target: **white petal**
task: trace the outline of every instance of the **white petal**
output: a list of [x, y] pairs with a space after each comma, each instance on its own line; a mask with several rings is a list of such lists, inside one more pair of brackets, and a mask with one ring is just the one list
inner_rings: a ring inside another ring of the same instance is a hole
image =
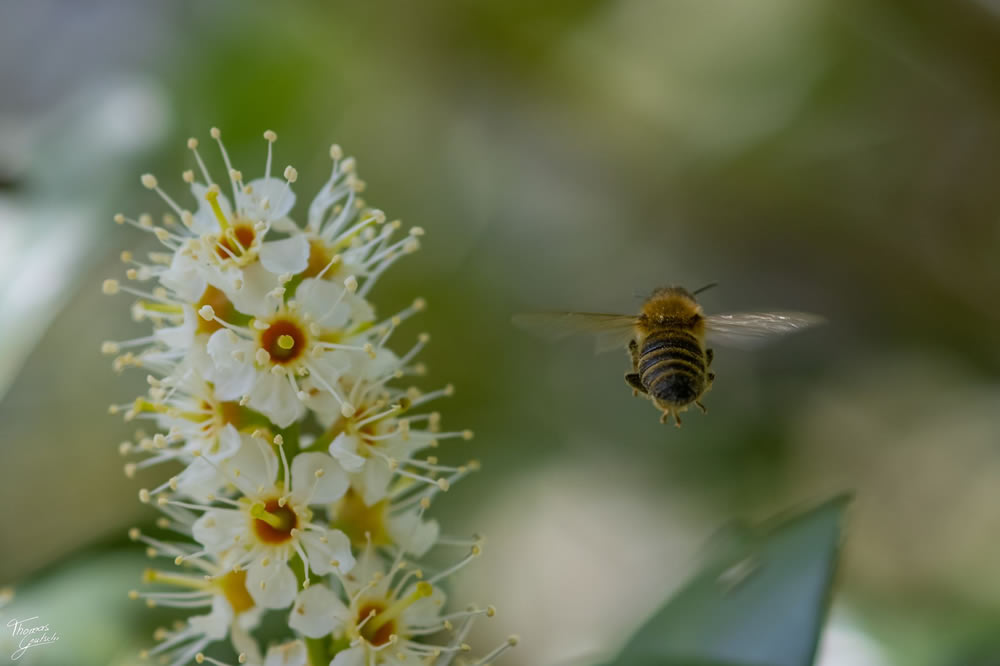
[[440, 528], [436, 520], [422, 521], [419, 514], [415, 510], [391, 518], [388, 523], [387, 530], [392, 540], [407, 552], [417, 557], [422, 557], [436, 542], [439, 536]]
[[[256, 372], [253, 366], [254, 345], [251, 341], [242, 339], [227, 329], [221, 329], [212, 334], [206, 346], [207, 351], [212, 361], [213, 367], [206, 370], [216, 389], [216, 397], [220, 400], [236, 400], [248, 393], [253, 386]], [[241, 358], [234, 357], [234, 353], [241, 356]]]
[[301, 231], [298, 225], [290, 219], [284, 218], [285, 219], [273, 220], [270, 228], [276, 231], [289, 234], [295, 232]]
[[[249, 628], [241, 626], [241, 623], [238, 622], [231, 627], [231, 640], [234, 650], [247, 656], [247, 662], [253, 664], [258, 664], [262, 662], [260, 650], [256, 640], [248, 631]], [[240, 617], [247, 615], [249, 613], [243, 613]]]
[[339, 652], [330, 663], [329, 666], [365, 666], [364, 662], [365, 656], [365, 647], [359, 646]]
[[[351, 314], [351, 309], [344, 294], [344, 287], [332, 281], [322, 279], [306, 278], [296, 290], [296, 299], [302, 306], [304, 312], [308, 314], [324, 328], [341, 328], [349, 321]], [[337, 307], [332, 306], [339, 301]]]
[[260, 317], [265, 317], [274, 313], [277, 303], [274, 299], [269, 297], [268, 293], [279, 286], [278, 276], [265, 268], [260, 262], [256, 261], [245, 266], [238, 274], [241, 284], [239, 289], [235, 289], [231, 284], [232, 280], [225, 286], [219, 286], [225, 293], [236, 309], [245, 314]]
[[350, 367], [350, 352], [342, 350], [328, 350], [323, 352], [318, 356], [312, 356], [309, 361], [310, 375], [302, 381], [303, 390], [314, 397], [309, 398], [320, 405], [325, 405], [331, 398], [336, 406], [336, 412], [340, 414], [340, 401], [333, 396], [327, 387], [335, 387], [342, 374]]
[[311, 638], [319, 638], [338, 630], [342, 627], [344, 620], [349, 612], [347, 608], [334, 592], [324, 585], [316, 584], [300, 592], [297, 597], [295, 604], [289, 617], [289, 627]]
[[184, 314], [184, 321], [180, 326], [158, 328], [154, 332], [154, 336], [160, 341], [172, 349], [185, 349], [190, 348], [193, 344], [197, 326], [197, 316], [191, 306], [186, 304], [183, 306]]
[[303, 452], [293, 459], [291, 469], [292, 484], [291, 485], [293, 497], [310, 504], [319, 504], [332, 502], [341, 498], [350, 486], [347, 475], [334, 459], [325, 453], [313, 452]]
[[307, 652], [304, 642], [296, 640], [291, 642], [269, 648], [264, 662], [264, 666], [306, 666], [307, 662]]
[[375, 359], [364, 359], [363, 371], [362, 375], [369, 378], [380, 378], [391, 374], [400, 367], [400, 359], [395, 353], [384, 347], [379, 347], [376, 351], [376, 355]]
[[300, 385], [307, 395], [304, 404], [314, 412], [319, 423], [323, 426], [323, 430], [330, 428], [336, 421], [342, 418], [341, 403], [325, 388], [314, 379], [314, 372], [300, 381]]
[[304, 415], [305, 408], [295, 391], [286, 377], [282, 375], [277, 375], [267, 371], [259, 372], [250, 394], [249, 406], [264, 414], [276, 425], [281, 428], [287, 427]]
[[261, 565], [259, 559], [251, 563], [247, 570], [246, 586], [249, 593], [257, 605], [266, 608], [279, 609], [288, 607], [293, 601], [296, 593], [297, 583], [295, 576], [291, 569], [283, 562], [272, 560], [266, 567]]
[[296, 274], [302, 271], [307, 267], [310, 248], [308, 241], [304, 235], [298, 234], [285, 239], [265, 242], [261, 247], [259, 255], [261, 264], [269, 271], [278, 275], [286, 273]]
[[231, 606], [221, 594], [213, 596], [212, 611], [206, 615], [194, 616], [188, 619], [191, 626], [196, 631], [214, 640], [221, 640], [226, 636], [233, 619], [233, 612]]
[[212, 462], [217, 463], [227, 459], [235, 455], [241, 447], [241, 437], [239, 433], [232, 424], [227, 423], [219, 432], [213, 447], [202, 450], [203, 456]]
[[[352, 553], [350, 541], [344, 533], [338, 530], [331, 529], [321, 533], [317, 530], [307, 530], [300, 536], [311, 570], [320, 575], [325, 575], [336, 570], [342, 573], [347, 573], [354, 568], [356, 561]], [[320, 539], [325, 536], [326, 542]]]
[[236, 454], [224, 462], [222, 467], [229, 477], [235, 479], [245, 494], [256, 494], [257, 488], [273, 486], [277, 477], [279, 464], [278, 458], [273, 449], [266, 443], [248, 436], [241, 436], [242, 443]]
[[393, 474], [387, 462], [380, 458], [370, 458], [362, 471], [363, 485], [363, 501], [367, 506], [371, 506], [385, 497]]
[[[351, 595], [355, 595], [364, 586], [371, 597], [385, 596], [388, 592], [392, 582], [392, 577], [386, 575], [386, 565], [381, 555], [373, 548], [366, 548], [360, 552], [351, 576], [344, 580], [345, 587]], [[380, 580], [374, 587], [370, 587], [370, 581], [380, 576]]]
[[375, 312], [372, 306], [367, 300], [356, 294], [350, 294], [344, 297], [351, 310], [351, 319], [355, 325], [363, 323], [375, 322]]
[[347, 472], [354, 472], [360, 470], [364, 465], [366, 459], [356, 453], [358, 449], [362, 444], [358, 437], [344, 433], [339, 433], [329, 447], [329, 452], [343, 467]]
[[231, 547], [235, 542], [237, 537], [245, 533], [247, 526], [247, 522], [244, 516], [238, 511], [219, 509], [210, 509], [195, 521], [192, 527], [192, 536], [209, 551], [220, 551]]
[[[407, 626], [424, 626], [437, 624], [439, 615], [445, 604], [446, 598], [442, 590], [434, 586], [431, 595], [420, 599], [404, 610], [401, 619], [403, 624]], [[401, 597], [405, 597], [413, 593], [417, 587], [415, 583], [402, 593]]]
[[[350, 197], [348, 204], [352, 204], [355, 195], [352, 189], [336, 188], [333, 184], [333, 179], [324, 184], [310, 204], [308, 214], [308, 226], [315, 228], [319, 228], [321, 223], [326, 216], [327, 211], [337, 202], [342, 200], [346, 197]], [[349, 215], [353, 212], [347, 205], [345, 209]]]
[[251, 219], [255, 221], [271, 221], [283, 218], [291, 211], [294, 206], [296, 198], [294, 193], [284, 180], [272, 177], [268, 179], [263, 178], [255, 179], [247, 184], [252, 191], [251, 195], [240, 193], [238, 201], [241, 211]]
[[224, 478], [220, 476], [218, 470], [204, 458], [198, 456], [177, 477], [177, 487], [178, 491], [200, 502], [209, 502], [209, 495], [214, 495], [225, 482]]
[[169, 267], [159, 275], [160, 283], [169, 290], [174, 291], [181, 300], [189, 302], [197, 302], [201, 297], [206, 287], [206, 281], [199, 263], [196, 258], [183, 251], [179, 251], [174, 254]]

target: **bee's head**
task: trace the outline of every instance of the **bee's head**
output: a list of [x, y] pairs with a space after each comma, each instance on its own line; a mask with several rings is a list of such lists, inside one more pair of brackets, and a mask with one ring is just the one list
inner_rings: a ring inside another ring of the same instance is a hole
[[694, 300], [694, 294], [683, 287], [671, 286], [673, 287], [661, 287], [658, 289], [654, 289], [652, 294], [650, 294], [650, 298], [662, 298], [682, 296]]

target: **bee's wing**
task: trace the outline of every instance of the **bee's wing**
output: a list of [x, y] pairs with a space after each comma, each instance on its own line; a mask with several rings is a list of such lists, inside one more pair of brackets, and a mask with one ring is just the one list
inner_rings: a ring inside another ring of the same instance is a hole
[[517, 326], [551, 341], [559, 340], [573, 335], [582, 333], [594, 336], [596, 344], [596, 351], [601, 352], [625, 347], [634, 334], [634, 327], [638, 320], [637, 316], [627, 315], [554, 311], [550, 312], [521, 313], [513, 316], [513, 323]]
[[780, 336], [795, 332], [825, 322], [824, 318], [814, 314], [798, 312], [755, 312], [753, 313], [735, 313], [711, 315], [706, 317], [706, 337], [709, 343], [747, 349], [752, 349], [767, 343]]

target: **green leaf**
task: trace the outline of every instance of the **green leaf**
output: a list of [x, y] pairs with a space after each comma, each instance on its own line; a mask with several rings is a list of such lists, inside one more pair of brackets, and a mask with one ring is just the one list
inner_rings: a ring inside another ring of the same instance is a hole
[[727, 528], [715, 542], [715, 554], [698, 574], [673, 597], [634, 636], [612, 666], [810, 666], [814, 659], [819, 635], [829, 607], [830, 591], [838, 559], [844, 515], [851, 496], [841, 495], [813, 508], [794, 515], [774, 518], [755, 528]]

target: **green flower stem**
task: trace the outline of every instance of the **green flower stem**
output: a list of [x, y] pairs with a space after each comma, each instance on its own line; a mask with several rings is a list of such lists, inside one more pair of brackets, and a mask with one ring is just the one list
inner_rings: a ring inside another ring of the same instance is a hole
[[309, 666], [328, 666], [332, 658], [328, 652], [329, 641], [328, 637], [322, 637], [317, 639], [305, 637], [305, 642], [307, 653]]

